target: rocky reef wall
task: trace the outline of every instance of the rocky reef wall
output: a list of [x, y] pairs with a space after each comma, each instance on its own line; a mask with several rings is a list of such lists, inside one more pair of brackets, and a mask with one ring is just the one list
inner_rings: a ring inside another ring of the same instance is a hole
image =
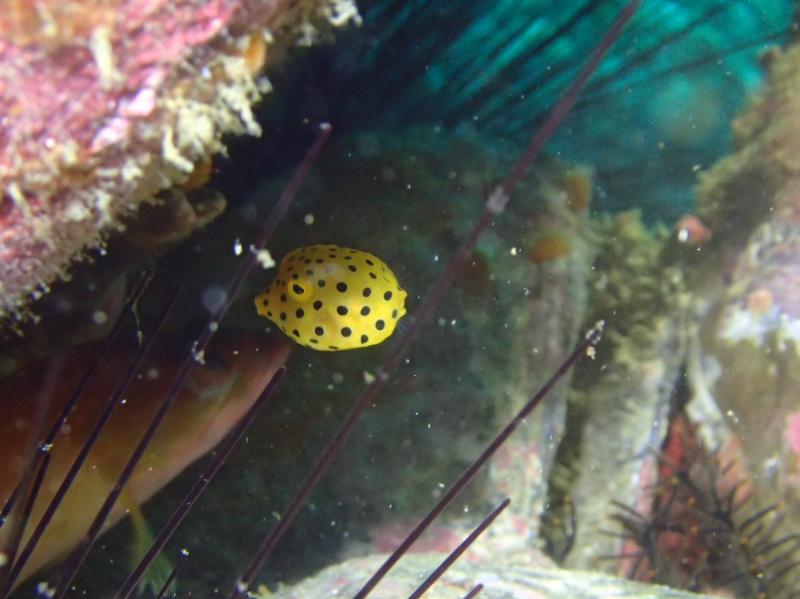
[[100, 247], [109, 231], [121, 227], [122, 219], [160, 190], [187, 179], [197, 165], [223, 149], [222, 136], [227, 133], [261, 134], [250, 106], [271, 88], [267, 79], [257, 77], [265, 63], [273, 63], [287, 45], [314, 43], [325, 29], [359, 20], [355, 5], [348, 0], [178, 0], [69, 0], [11, 1], [0, 19], [0, 288], [0, 318], [21, 318], [28, 303], [42, 295], [55, 278], [67, 276], [67, 265], [90, 249]]

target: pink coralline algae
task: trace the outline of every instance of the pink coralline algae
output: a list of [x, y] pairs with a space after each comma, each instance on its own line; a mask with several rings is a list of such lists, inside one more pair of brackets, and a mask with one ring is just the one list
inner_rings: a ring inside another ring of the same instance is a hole
[[786, 419], [786, 427], [784, 433], [785, 440], [787, 445], [796, 456], [800, 457], [800, 412], [795, 412], [795, 413], [788, 415]]
[[66, 266], [90, 248], [100, 246], [108, 231], [121, 227], [121, 219], [160, 190], [187, 179], [195, 165], [221, 149], [223, 133], [261, 133], [250, 107], [269, 87], [268, 80], [256, 76], [265, 62], [269, 64], [269, 46], [313, 42], [319, 27], [357, 22], [359, 16], [350, 0], [12, 0], [0, 18], [0, 319], [23, 317], [28, 302], [44, 293], [55, 278], [66, 275]]

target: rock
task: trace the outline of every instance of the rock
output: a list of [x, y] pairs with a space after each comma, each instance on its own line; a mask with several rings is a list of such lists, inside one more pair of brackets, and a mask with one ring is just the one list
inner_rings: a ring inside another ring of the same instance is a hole
[[68, 265], [91, 248], [101, 246], [108, 232], [122, 227], [122, 219], [159, 191], [189, 178], [195, 166], [224, 148], [220, 137], [227, 133], [261, 134], [250, 108], [270, 88], [268, 80], [256, 78], [263, 65], [273, 63], [272, 55], [283, 55], [282, 46], [311, 43], [319, 37], [320, 27], [337, 26], [360, 20], [351, 0], [260, 0], [253, 2], [234, 0], [14, 0], [0, 18], [0, 112], [3, 116], [0, 138], [0, 318], [21, 319], [29, 302], [46, 292], [51, 281], [66, 274]]

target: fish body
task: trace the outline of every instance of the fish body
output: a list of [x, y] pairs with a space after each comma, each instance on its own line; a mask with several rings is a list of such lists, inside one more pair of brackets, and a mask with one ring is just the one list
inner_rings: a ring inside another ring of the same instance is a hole
[[[109, 516], [107, 528], [147, 500], [191, 463], [214, 447], [246, 412], [288, 355], [291, 344], [282, 339], [259, 343], [248, 337], [237, 336], [221, 345], [215, 340], [209, 349], [205, 365], [197, 367], [170, 410]], [[182, 362], [184, 353], [180, 351], [151, 356], [132, 383], [91, 451], [17, 582], [21, 582], [46, 565], [67, 554], [83, 537], [170, 387]], [[96, 345], [71, 350], [25, 368], [0, 382], [0, 505], [5, 502], [17, 484], [26, 463], [31, 424], [35, 420], [38, 398], [44, 392], [53, 396], [46, 419], [47, 426], [54, 422], [66, 399], [79, 382]], [[51, 462], [23, 539], [24, 544], [58, 488], [133, 355], [134, 348], [113, 349], [85, 391], [57, 437], [50, 452]], [[9, 522], [0, 529], [0, 547], [4, 546], [10, 529]]]
[[401, 288], [395, 275], [387, 265], [371, 253], [349, 248], [320, 244], [294, 250], [285, 256], [280, 264], [276, 278], [263, 294], [256, 297], [255, 304], [258, 313], [272, 321], [286, 334], [299, 344], [320, 351], [333, 351], [360, 348], [380, 343], [391, 335], [401, 317], [406, 313], [405, 306], [406, 292]]

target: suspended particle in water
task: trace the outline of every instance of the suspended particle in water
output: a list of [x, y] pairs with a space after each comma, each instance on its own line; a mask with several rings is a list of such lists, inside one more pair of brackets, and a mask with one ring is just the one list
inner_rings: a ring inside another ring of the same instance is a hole
[[227, 293], [224, 287], [217, 285], [211, 285], [204, 290], [201, 296], [202, 305], [210, 312], [216, 312], [224, 304], [227, 299]]
[[37, 596], [45, 598], [50, 598], [54, 596], [56, 588], [50, 586], [48, 582], [41, 582], [37, 584], [36, 589]]
[[275, 262], [270, 253], [267, 249], [257, 249], [251, 245], [249, 249], [251, 253], [255, 255], [257, 261], [261, 266], [265, 270], [275, 267]]

